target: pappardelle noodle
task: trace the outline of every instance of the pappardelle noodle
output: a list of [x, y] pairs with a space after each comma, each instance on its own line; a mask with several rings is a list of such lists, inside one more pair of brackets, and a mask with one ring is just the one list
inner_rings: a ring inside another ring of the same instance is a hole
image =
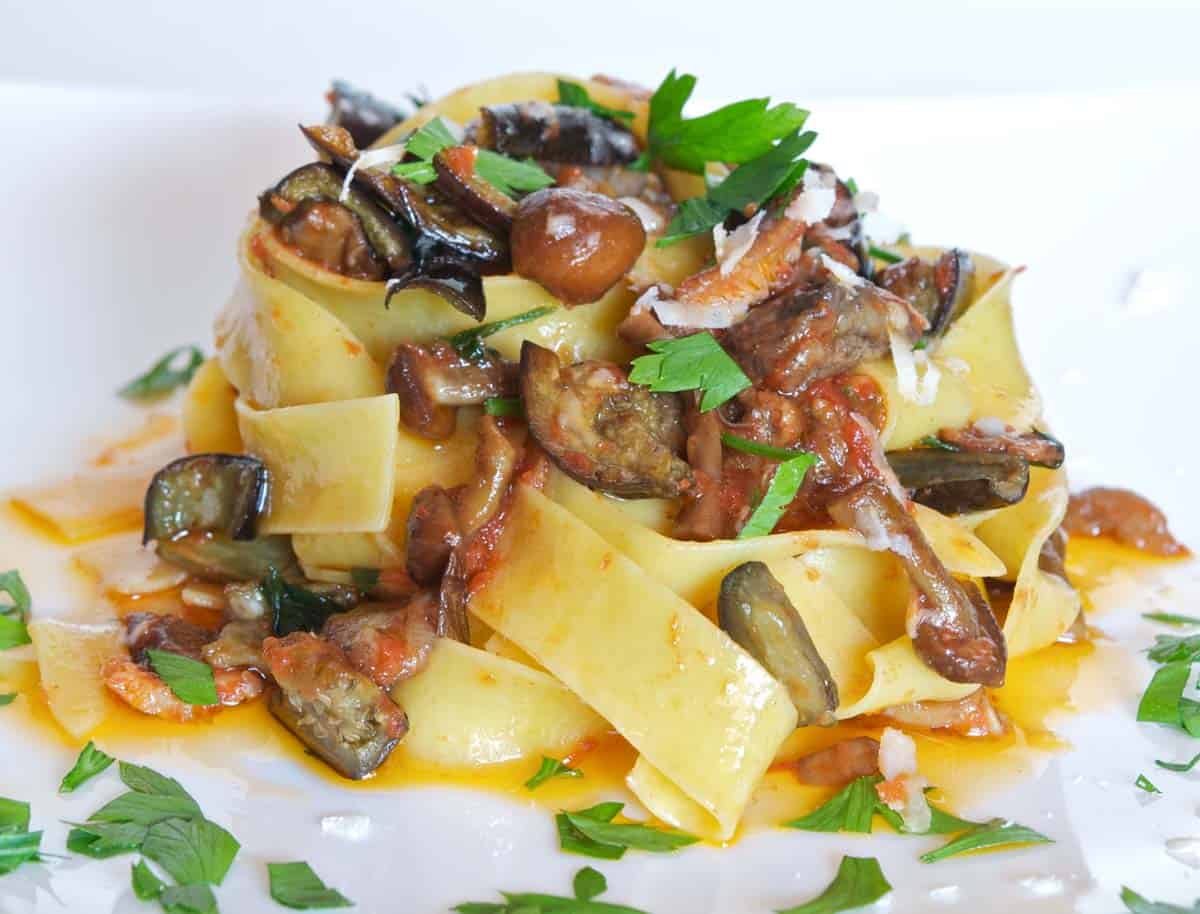
[[313, 156], [263, 192], [239, 243], [240, 283], [215, 323], [216, 354], [192, 378], [183, 414], [189, 454], [160, 469], [145, 495], [144, 536], [161, 563], [205, 589], [220, 625], [144, 611], [125, 616], [121, 636], [97, 653], [104, 687], [138, 711], [176, 721], [204, 720], [230, 706], [257, 699], [313, 753], [346, 778], [370, 777], [401, 744], [410, 755], [452, 769], [561, 756], [614, 730], [637, 752], [625, 783], [656, 818], [704, 839], [729, 839], [760, 782], [796, 728], [836, 728], [868, 718], [888, 724], [884, 740], [848, 738], [792, 763], [805, 782], [832, 786], [879, 774], [878, 796], [916, 832], [931, 814], [902, 731], [939, 730], [986, 741], [1007, 727], [991, 698], [1012, 660], [1086, 634], [1080, 598], [1063, 569], [1068, 494], [1062, 444], [1051, 435], [1014, 338], [1010, 293], [1019, 270], [969, 250], [914, 247], [878, 210], [878, 198], [809, 154], [821, 149], [802, 109], [761, 99], [685, 117], [695, 79], [672, 72], [654, 92], [615, 80], [513, 74], [461, 89], [405, 115], [367, 95], [338, 90], [330, 122], [301, 128]]

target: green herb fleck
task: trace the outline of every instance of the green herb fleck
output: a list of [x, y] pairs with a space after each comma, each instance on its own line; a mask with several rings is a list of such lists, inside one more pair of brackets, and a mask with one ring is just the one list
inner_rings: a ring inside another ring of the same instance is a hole
[[486, 415], [501, 417], [510, 417], [519, 418], [524, 416], [525, 412], [522, 400], [518, 397], [489, 397], [484, 402], [484, 411]]
[[4, 693], [0, 694], [0, 706], [6, 706], [12, 703], [16, 698], [18, 693], [12, 692], [14, 693]]
[[573, 880], [573, 890], [576, 899], [583, 901], [590, 901], [607, 890], [607, 881], [603, 874], [591, 867], [585, 867], [577, 872]]
[[38, 860], [42, 832], [29, 832], [31, 816], [29, 803], [8, 798], [0, 797], [0, 876], [12, 872], [24, 863]]
[[461, 357], [474, 361], [480, 361], [486, 356], [487, 350], [482, 341], [488, 337], [516, 326], [537, 320], [550, 314], [557, 309], [552, 306], [544, 306], [527, 311], [502, 320], [485, 323], [456, 333], [447, 340]]
[[532, 791], [550, 779], [557, 777], [581, 777], [583, 773], [578, 770], [570, 767], [560, 760], [543, 756], [538, 770], [524, 785], [528, 790]]
[[682, 832], [664, 830], [636, 823], [616, 824], [611, 821], [601, 821], [587, 814], [591, 810], [586, 810], [581, 813], [565, 812], [566, 819], [572, 827], [586, 838], [596, 843], [616, 848], [641, 850], [656, 853], [669, 853], [697, 842], [699, 838]]
[[522, 161], [516, 160], [487, 149], [479, 149], [476, 154], [475, 171], [482, 178], [510, 197], [514, 196], [518, 193], [535, 191], [553, 185], [556, 181], [532, 160]]
[[147, 649], [146, 655], [153, 670], [169, 687], [180, 700], [192, 705], [203, 706], [216, 706], [219, 702], [212, 668], [207, 664], [189, 657], [165, 651]]
[[729, 433], [722, 433], [721, 440], [727, 447], [749, 454], [779, 461], [788, 460], [808, 453], [799, 450], [775, 447], [757, 442]]
[[271, 897], [280, 904], [295, 909], [324, 909], [349, 907], [354, 904], [335, 890], [327, 887], [306, 862], [302, 862], [267, 863]]
[[96, 859], [103, 859], [138, 850], [144, 841], [149, 827], [142, 823], [133, 821], [113, 823], [92, 821], [87, 823], [68, 823], [73, 825], [66, 842], [67, 850]]
[[155, 875], [144, 860], [140, 860], [136, 863], [131, 865], [131, 880], [133, 891], [139, 900], [147, 901], [157, 899], [167, 886], [164, 882]]
[[1200, 763], [1200, 753], [1198, 753], [1187, 762], [1179, 763], [1167, 762], [1160, 760], [1156, 760], [1155, 763], [1158, 767], [1169, 771], [1181, 773], [1187, 773], [1193, 770], [1197, 763]]
[[875, 786], [883, 779], [878, 776], [865, 776], [857, 778], [808, 815], [785, 823], [786, 827], [809, 831], [829, 833], [836, 832], [871, 833], [873, 818], [879, 803]]
[[452, 910], [461, 914], [647, 914], [642, 911], [627, 906], [596, 901], [596, 897], [607, 890], [607, 882], [603, 875], [589, 866], [576, 873], [573, 885], [575, 896], [571, 897], [534, 893], [520, 893], [502, 892], [505, 903], [481, 902], [468, 902], [455, 906]]
[[944, 441], [938, 437], [933, 435], [929, 435], [920, 439], [919, 444], [924, 447], [953, 452], [959, 450], [956, 446]]
[[816, 462], [816, 456], [805, 452], [781, 462], [775, 471], [765, 493], [742, 528], [737, 535], [737, 539], [746, 539], [770, 534], [796, 495], [808, 471]]
[[240, 848], [239, 842], [226, 830], [204, 818], [187, 819], [167, 819], [150, 827], [142, 844], [143, 855], [161, 865], [179, 884], [207, 883], [220, 885]]
[[208, 885], [201, 883], [166, 887], [158, 898], [166, 914], [216, 914], [218, 909], [216, 899]]
[[169, 352], [158, 361], [145, 373], [127, 384], [118, 391], [118, 395], [130, 399], [145, 399], [159, 396], [189, 383], [195, 373], [204, 361], [204, 354], [199, 347], [192, 345], [179, 347]]
[[1200, 914], [1200, 900], [1195, 901], [1191, 907], [1185, 907], [1163, 902], [1151, 902], [1127, 887], [1122, 887], [1121, 900], [1131, 914]]
[[585, 108], [600, 116], [616, 120], [633, 120], [635, 115], [630, 111], [610, 108], [594, 101], [584, 86], [561, 79], [557, 79], [558, 93], [558, 103], [572, 107]]
[[1053, 843], [1053, 840], [1028, 827], [1001, 819], [994, 819], [956, 837], [940, 848], [922, 855], [919, 859], [925, 863], [934, 863], [953, 856], [998, 846]]
[[851, 196], [857, 196], [859, 189], [855, 179], [853, 177], [846, 179], [845, 184]]
[[721, 405], [741, 391], [749, 387], [751, 383], [742, 370], [709, 332], [701, 332], [686, 337], [653, 341], [646, 346], [653, 353], [633, 359], [629, 379], [632, 383], [646, 385], [654, 392], [677, 392], [691, 390], [703, 390], [700, 406], [701, 411], [707, 411]]
[[276, 636], [282, 637], [297, 631], [318, 631], [329, 616], [344, 611], [344, 607], [332, 598], [286, 580], [273, 566], [260, 586], [272, 619], [273, 631]]
[[1141, 722], [1160, 723], [1179, 728], [1184, 726], [1181, 708], [1181, 696], [1188, 679], [1191, 665], [1189, 661], [1168, 662], [1159, 668], [1148, 685], [1140, 701], [1136, 719]]
[[[619, 859], [624, 855], [626, 848], [603, 844], [589, 838], [573, 826], [565, 812], [559, 812], [555, 818], [561, 849], [569, 852], [601, 859]], [[585, 817], [601, 823], [609, 823], [621, 810], [624, 804], [617, 802], [607, 802], [573, 813], [577, 817]]]
[[1200, 625], [1200, 617], [1189, 615], [1161, 612], [1142, 614], [1143, 618], [1152, 621], [1175, 626], [1183, 626]]
[[113, 764], [114, 758], [96, 748], [93, 742], [89, 741], [79, 754], [73, 767], [62, 779], [59, 789], [60, 793], [71, 793], [91, 778], [101, 773]]
[[453, 132], [442, 118], [436, 117], [427, 122], [415, 131], [406, 143], [406, 152], [424, 161], [430, 161], [443, 149], [457, 145], [458, 140]]
[[1185, 662], [1190, 663], [1200, 661], [1200, 635], [1183, 636], [1167, 635], [1158, 635], [1155, 640], [1155, 644], [1148, 652], [1149, 659], [1157, 663]]
[[8, 595], [12, 600], [11, 604], [0, 604], [0, 650], [16, 647], [31, 643], [26, 624], [27, 618], [32, 606], [32, 599], [19, 571], [14, 569], [0, 574], [0, 592]]
[[903, 256], [876, 246], [871, 244], [867, 250], [870, 256], [890, 264], [902, 263], [905, 259]]
[[1135, 786], [1145, 792], [1152, 794], [1162, 794], [1162, 791], [1158, 788], [1143, 774], [1139, 774], [1135, 781]]
[[844, 856], [833, 881], [820, 896], [807, 903], [777, 912], [777, 914], [835, 914], [869, 905], [888, 894], [892, 890], [876, 858], [860, 858]]

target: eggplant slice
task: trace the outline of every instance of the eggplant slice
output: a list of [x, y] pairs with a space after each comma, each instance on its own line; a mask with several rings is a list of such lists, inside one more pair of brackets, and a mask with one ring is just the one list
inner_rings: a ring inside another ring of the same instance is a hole
[[300, 570], [289, 536], [279, 535], [266, 536], [246, 541], [234, 541], [210, 534], [196, 533], [157, 542], [156, 549], [160, 558], [200, 578], [220, 583], [231, 583], [262, 580], [273, 568], [288, 579], [299, 576]]
[[999, 433], [983, 432], [977, 425], [959, 429], [942, 429], [938, 434], [939, 440], [949, 446], [965, 452], [1006, 454], [1020, 458], [1032, 465], [1052, 469], [1060, 468], [1065, 460], [1065, 449], [1062, 443], [1051, 436], [1037, 430], [1024, 434], [1007, 429]]
[[437, 153], [434, 160], [438, 188], [480, 224], [498, 233], [506, 233], [511, 229], [516, 210], [516, 202], [476, 173], [477, 147], [464, 145], [444, 149]]
[[389, 280], [384, 306], [389, 308], [392, 297], [398, 292], [412, 288], [419, 288], [436, 294], [457, 310], [477, 321], [482, 321], [486, 315], [486, 304], [481, 277], [475, 268], [455, 256], [423, 257], [417, 267], [403, 275]]
[[270, 487], [267, 467], [254, 457], [226, 454], [208, 453], [189, 456], [171, 462], [156, 473], [147, 490], [144, 505], [143, 544], [153, 540], [164, 540], [188, 533], [208, 533], [220, 535], [232, 540], [249, 540], [254, 538], [258, 520], [268, 504]]
[[359, 147], [367, 147], [405, 118], [405, 112], [365, 91], [357, 88], [342, 80], [334, 80], [327, 95], [330, 106], [329, 125], [345, 129]]
[[561, 470], [585, 485], [602, 492], [628, 498], [677, 497], [694, 484], [690, 466], [680, 458], [685, 438], [678, 395], [653, 393], [628, 381], [625, 370], [609, 362], [589, 361], [562, 367], [555, 353], [526, 340], [521, 353], [520, 386], [531, 434]]
[[998, 687], [1004, 682], [1008, 654], [1003, 633], [984, 596], [973, 583], [956, 580], [947, 570], [904, 505], [882, 483], [871, 481], [862, 484], [829, 505], [830, 516], [842, 527], [860, 532], [872, 548], [890, 550], [903, 564], [913, 589], [912, 615], [907, 625], [917, 654], [929, 668], [950, 681]]
[[343, 177], [333, 166], [323, 163], [312, 163], [294, 170], [260, 196], [260, 214], [267, 222], [281, 227], [296, 216], [298, 207], [307, 201], [320, 201], [344, 207], [358, 219], [375, 255], [394, 273], [410, 269], [413, 261], [410, 241], [406, 233], [383, 208], [353, 185], [343, 197]]
[[915, 257], [881, 270], [875, 279], [878, 285], [909, 302], [929, 323], [931, 336], [940, 336], [962, 312], [970, 301], [974, 275], [974, 264], [969, 255], [957, 248], [945, 252], [932, 264]]
[[948, 516], [1003, 507], [1021, 502], [1029, 486], [1029, 464], [1019, 457], [998, 453], [948, 451], [932, 448], [888, 452], [885, 457], [902, 485], [911, 492], [913, 500]]
[[481, 109], [482, 119], [476, 131], [476, 138], [480, 145], [514, 158], [522, 159], [530, 157], [554, 162], [584, 165], [609, 165], [630, 163], [639, 156], [639, 151], [636, 140], [628, 128], [587, 109], [541, 102], [525, 102], [489, 106]]
[[790, 601], [786, 592], [763, 562], [752, 561], [738, 566], [725, 576], [720, 587], [718, 606], [720, 627], [757, 660], [773, 676], [785, 686], [799, 713], [799, 725], [833, 726], [839, 699], [836, 684], [813, 642], [802, 619]]

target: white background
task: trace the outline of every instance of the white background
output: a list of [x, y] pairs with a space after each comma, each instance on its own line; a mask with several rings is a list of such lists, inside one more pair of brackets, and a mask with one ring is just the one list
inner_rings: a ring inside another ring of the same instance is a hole
[[[331, 76], [347, 77], [388, 98], [423, 82], [436, 94], [468, 80], [512, 69], [605, 71], [654, 84], [672, 64], [698, 74], [707, 101], [768, 93], [812, 108], [817, 156], [882, 195], [884, 210], [906, 222], [919, 242], [960, 244], [1030, 267], [1015, 292], [1020, 340], [1068, 453], [1074, 480], [1132, 485], [1166, 506], [1183, 536], [1200, 545], [1193, 371], [1200, 309], [1200, 181], [1200, 72], [1197, 9], [1031, 4], [1018, 8], [900, 4], [606, 3], [602, 4], [350, 3], [14, 3], [0, 3], [0, 213], [0, 314], [2, 321], [0, 489], [69, 470], [81, 439], [136, 415], [110, 393], [171, 345], [209, 341], [211, 321], [234, 278], [233, 241], [257, 192], [308, 155], [293, 125], [324, 116], [320, 95]], [[891, 913], [925, 912], [955, 884], [958, 902], [938, 901], [936, 910], [1112, 913], [1122, 882], [1180, 903], [1200, 895], [1196, 874], [1162, 853], [1164, 839], [1200, 833], [1195, 780], [1158, 773], [1168, 798], [1147, 807], [1128, 785], [1154, 759], [1190, 756], [1188, 742], [1131, 722], [1143, 669], [1106, 717], [1082, 722], [1073, 736], [1080, 748], [1018, 794], [984, 804], [1056, 835], [1055, 848], [905, 869], [915, 855], [910, 838], [861, 842], [764, 833], [725, 853], [702, 847], [671, 860], [635, 858], [607, 867], [615, 899], [661, 914], [745, 914], [796, 903], [826, 884], [839, 853], [878, 854], [896, 887]], [[545, 812], [486, 796], [342, 794], [250, 754], [218, 765], [161, 747], [148, 760], [183, 778], [212, 816], [241, 837], [247, 849], [220, 895], [227, 912], [279, 911], [263, 899], [262, 859], [306, 858], [369, 911], [431, 914], [466, 898], [491, 899], [496, 888], [564, 890], [580, 861], [553, 853]], [[0, 884], [1, 913], [147, 911], [128, 896], [127, 861], [24, 870]], [[66, 752], [26, 744], [0, 722], [0, 790], [32, 798], [43, 823], [90, 812], [94, 800], [50, 801]], [[351, 847], [320, 835], [319, 816], [368, 807], [382, 840]], [[1101, 622], [1135, 648], [1149, 642], [1151, 631], [1130, 612]], [[55, 582], [34, 577], [40, 608], [55, 607]], [[61, 847], [61, 830], [50, 824], [48, 846]]]

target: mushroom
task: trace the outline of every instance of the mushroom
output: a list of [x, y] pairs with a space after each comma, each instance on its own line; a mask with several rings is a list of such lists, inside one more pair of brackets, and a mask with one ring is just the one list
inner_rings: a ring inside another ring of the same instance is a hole
[[871, 737], [857, 737], [843, 740], [800, 757], [788, 764], [800, 782], [807, 785], [829, 787], [841, 787], [861, 777], [879, 774], [878, 758], [879, 742]]
[[951, 681], [997, 687], [1003, 684], [1007, 658], [1005, 638], [983, 594], [973, 583], [956, 580], [944, 566], [903, 504], [881, 482], [867, 481], [829, 504], [829, 514], [839, 525], [862, 533], [871, 549], [891, 551], [903, 564], [913, 589], [908, 628], [917, 654], [934, 672]]
[[1163, 557], [1189, 556], [1191, 551], [1170, 533], [1164, 513], [1145, 498], [1127, 489], [1095, 487], [1071, 496], [1064, 526], [1069, 534], [1090, 537], [1108, 537], [1133, 548]]
[[406, 568], [411, 579], [420, 585], [435, 586], [441, 581], [452, 551], [462, 540], [453, 503], [445, 489], [438, 485], [430, 485], [418, 492], [412, 503], [407, 522], [407, 549]]
[[515, 394], [517, 384], [517, 366], [488, 351], [478, 360], [464, 358], [448, 343], [440, 341], [425, 345], [406, 343], [397, 347], [388, 369], [388, 391], [398, 394], [402, 420], [406, 427], [426, 438], [443, 440], [453, 435], [456, 427], [456, 407], [480, 404], [489, 398]]
[[424, 667], [436, 637], [437, 598], [427, 592], [420, 592], [405, 604], [364, 604], [351, 611], [331, 616], [322, 630], [322, 636], [342, 650], [355, 668], [368, 676], [380, 687], [389, 690], [397, 682], [414, 676]]
[[517, 207], [511, 234], [513, 265], [515, 272], [537, 282], [569, 306], [598, 300], [631, 269], [644, 249], [646, 234], [638, 215], [627, 205], [606, 196], [563, 188], [546, 188], [524, 198]]
[[718, 612], [720, 627], [785, 686], [798, 712], [800, 726], [815, 724], [829, 726], [835, 723], [834, 712], [838, 705], [838, 693], [833, 678], [811, 639], [803, 620], [790, 601], [786, 592], [764, 563], [755, 561], [737, 566], [724, 577], [719, 591]]
[[688, 427], [686, 446], [687, 460], [692, 469], [696, 484], [684, 494], [684, 501], [674, 523], [673, 537], [680, 540], [709, 541], [721, 538], [725, 529], [725, 511], [721, 501], [720, 486], [723, 468], [722, 426], [716, 410], [701, 413], [694, 403], [690, 403], [685, 416], [685, 423]]
[[957, 248], [945, 252], [932, 264], [915, 257], [887, 267], [879, 272], [875, 280], [877, 284], [909, 302], [929, 322], [931, 335], [938, 336], [960, 315], [970, 300], [974, 274], [974, 264], [969, 255]]
[[[335, 168], [325, 163], [313, 163], [294, 170], [260, 196], [260, 214], [264, 220], [276, 226], [294, 243], [302, 240], [311, 245], [313, 256], [329, 258], [331, 250], [338, 248], [351, 252], [357, 263], [361, 264], [363, 255], [354, 248], [351, 230], [361, 230], [369, 244], [371, 254], [381, 262], [380, 270], [398, 273], [408, 270], [413, 262], [411, 246], [407, 234], [381, 206], [354, 186], [343, 193], [343, 178]], [[333, 242], [321, 238], [322, 225], [330, 232], [340, 233]], [[327, 204], [312, 217], [312, 208], [300, 204], [319, 202]], [[306, 223], [301, 228], [293, 225], [299, 221]]]
[[1029, 465], [1022, 458], [1000, 453], [968, 453], [929, 448], [887, 452], [886, 459], [903, 487], [911, 491], [913, 500], [943, 513], [952, 515], [992, 509], [1018, 503], [1024, 498], [1029, 482]]
[[178, 616], [148, 612], [134, 612], [123, 618], [125, 629], [125, 641], [134, 662], [146, 667], [149, 662], [147, 651], [154, 650], [175, 654], [197, 660], [201, 659], [204, 646], [214, 639], [214, 632], [190, 622]]
[[345, 777], [356, 780], [366, 778], [381, 765], [408, 730], [407, 717], [382, 689], [369, 678], [356, 670], [338, 647], [310, 633], [296, 632], [284, 638], [268, 638], [263, 644], [263, 659], [277, 686], [271, 693], [268, 705], [272, 713], [316, 755]]
[[476, 130], [475, 138], [480, 145], [517, 159], [531, 158], [585, 165], [608, 165], [630, 163], [639, 156], [637, 141], [627, 127], [600, 116], [588, 109], [535, 101], [488, 106], [481, 109], [481, 120]]
[[602, 361], [587, 361], [563, 367], [554, 353], [526, 340], [521, 352], [520, 386], [530, 433], [562, 471], [593, 489], [628, 498], [677, 497], [694, 484], [691, 468], [678, 455], [685, 446], [680, 403], [677, 395], [655, 393], [629, 382], [624, 368]]

